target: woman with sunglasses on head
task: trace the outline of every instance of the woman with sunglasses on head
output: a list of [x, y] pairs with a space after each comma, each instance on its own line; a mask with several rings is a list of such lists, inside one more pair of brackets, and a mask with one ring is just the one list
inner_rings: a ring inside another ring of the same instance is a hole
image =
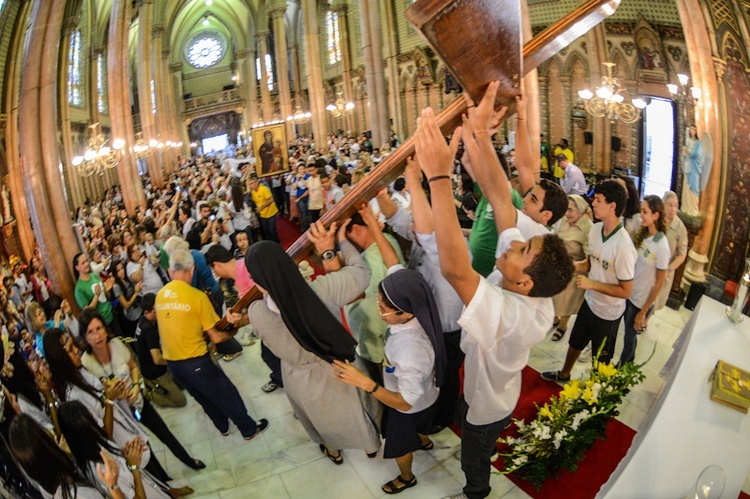
[[117, 338], [110, 339], [107, 328], [101, 315], [95, 309], [85, 308], [78, 317], [86, 351], [80, 359], [84, 368], [103, 382], [107, 380], [122, 379], [130, 388], [127, 398], [116, 402], [124, 409], [132, 413], [134, 417], [150, 430], [170, 449], [175, 456], [187, 466], [193, 469], [203, 469], [206, 465], [197, 459], [192, 458], [170, 430], [149, 401], [144, 398], [141, 392], [142, 376], [129, 348]]
[[[85, 405], [110, 439], [122, 447], [137, 436], [148, 442], [148, 436], [129, 412], [123, 409], [116, 401], [125, 399], [130, 395], [131, 384], [121, 378], [107, 379], [103, 383], [81, 366], [81, 351], [71, 336], [58, 329], [49, 329], [44, 336], [44, 346], [54, 385], [60, 402], [71, 400], [77, 400]], [[171, 480], [149, 448], [144, 454], [143, 461], [150, 472], [159, 479], [165, 482]]]
[[401, 474], [381, 487], [386, 494], [397, 494], [418, 484], [412, 470], [413, 452], [417, 450], [431, 450], [435, 444], [425, 435], [432, 429], [439, 388], [443, 384], [447, 362], [441, 322], [433, 294], [424, 278], [418, 272], [404, 269], [398, 262], [397, 255], [383, 235], [370, 209], [359, 211], [371, 230], [389, 271], [389, 275], [381, 281], [378, 291], [378, 311], [382, 319], [390, 326], [385, 342], [385, 359], [383, 363], [383, 387], [347, 361], [333, 361], [333, 374], [341, 381], [370, 393], [387, 407], [384, 422], [385, 449], [383, 458], [394, 458]]

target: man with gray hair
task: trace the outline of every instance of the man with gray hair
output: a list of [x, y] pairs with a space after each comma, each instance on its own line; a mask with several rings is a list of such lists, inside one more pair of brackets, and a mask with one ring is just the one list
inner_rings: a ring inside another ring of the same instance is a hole
[[[211, 359], [204, 338], [204, 333], [217, 344], [232, 339], [232, 334], [221, 332], [215, 326], [219, 318], [206, 294], [191, 285], [195, 268], [193, 257], [189, 250], [180, 248], [172, 250], [169, 261], [169, 273], [172, 281], [161, 289], [156, 297], [155, 306], [163, 357], [177, 382], [185, 388], [203, 408], [217, 429], [226, 437], [229, 433], [229, 419], [234, 422], [246, 440], [250, 440], [268, 428], [268, 420], [262, 419], [256, 423], [248, 414], [246, 407], [237, 389], [226, 375]], [[226, 319], [233, 325], [242, 319], [242, 315], [229, 312]]]
[[[204, 256], [200, 251], [189, 249], [189, 243], [178, 236], [171, 236], [161, 248], [165, 254], [170, 257], [177, 250], [182, 249], [188, 251], [192, 255], [195, 268], [190, 283], [194, 288], [206, 292], [210, 292], [211, 300], [216, 314], [221, 314], [223, 309], [224, 299], [218, 283], [214, 278], [211, 270], [208, 266]], [[223, 360], [228, 362], [233, 360], [241, 354], [243, 349], [239, 342], [235, 338], [231, 338], [223, 343], [217, 343], [216, 348], [217, 353]]]

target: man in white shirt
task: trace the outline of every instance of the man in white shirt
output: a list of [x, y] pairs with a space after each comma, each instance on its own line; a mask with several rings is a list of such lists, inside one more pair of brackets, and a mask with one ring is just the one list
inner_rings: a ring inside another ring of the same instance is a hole
[[[458, 294], [466, 308], [458, 322], [462, 326], [461, 347], [465, 354], [464, 400], [459, 401], [460, 424], [462, 431], [462, 466], [467, 482], [462, 492], [465, 497], [481, 499], [490, 495], [490, 458], [496, 447], [496, 439], [509, 422], [520, 395], [521, 371], [527, 363], [531, 347], [542, 340], [553, 323], [554, 312], [551, 297], [564, 289], [573, 276], [573, 264], [562, 241], [556, 235], [550, 234], [525, 241], [515, 226], [516, 212], [511, 200], [510, 188], [496, 155], [490, 136], [490, 126], [498, 83], [493, 81], [479, 106], [469, 106], [469, 117], [460, 133], [455, 132], [450, 147], [445, 143], [431, 108], [422, 111], [422, 118], [416, 137], [416, 152], [430, 185], [438, 251], [442, 273]], [[450, 174], [459, 138], [463, 140], [482, 191], [493, 208], [499, 237], [496, 265], [502, 276], [500, 286], [495, 286], [472, 269], [469, 253], [456, 215]]]
[[582, 172], [578, 166], [574, 164], [563, 154], [559, 154], [556, 158], [560, 167], [564, 170], [564, 176], [561, 181], [561, 185], [566, 194], [571, 195], [578, 195], [585, 196], [588, 192], [588, 185]]
[[620, 320], [632, 291], [637, 253], [630, 237], [621, 225], [619, 218], [626, 206], [627, 196], [625, 188], [615, 180], [609, 179], [596, 185], [592, 208], [595, 218], [602, 221], [593, 226], [588, 235], [589, 259], [581, 265], [581, 270], [588, 270], [588, 277], [580, 274], [577, 278], [577, 287], [586, 290], [584, 302], [579, 310], [569, 341], [569, 347], [562, 370], [542, 373], [542, 379], [564, 382], [569, 380], [571, 371], [582, 351], [590, 342], [594, 355], [602, 348], [599, 360], [607, 364], [611, 361]]
[[337, 185], [336, 181], [327, 174], [320, 175], [320, 180], [324, 191], [325, 201], [325, 212], [329, 211], [336, 204], [341, 201], [345, 194], [341, 188]]

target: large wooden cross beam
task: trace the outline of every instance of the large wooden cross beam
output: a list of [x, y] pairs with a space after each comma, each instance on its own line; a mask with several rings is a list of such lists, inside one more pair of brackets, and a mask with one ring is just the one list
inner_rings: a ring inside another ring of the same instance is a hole
[[[519, 90], [520, 78], [546, 61], [615, 12], [622, 0], [589, 0], [542, 32], [523, 46], [521, 61], [519, 50], [521, 46], [521, 9], [519, 0], [419, 0], [407, 12], [407, 17], [420, 30], [437, 54], [441, 56], [465, 90], [478, 102], [482, 97], [489, 82], [496, 79], [501, 81], [501, 89], [498, 93], [498, 106], [511, 103]], [[379, 192], [402, 174], [407, 158], [414, 154], [414, 137], [407, 140], [383, 160], [376, 169], [354, 186], [341, 202], [337, 204], [320, 219], [326, 227], [335, 221], [341, 222], [350, 216]], [[466, 112], [465, 100], [458, 98], [437, 114], [437, 121], [444, 134], [450, 134], [460, 123], [462, 114]], [[305, 232], [286, 252], [297, 261], [309, 256], [311, 245]], [[261, 297], [256, 287], [252, 289], [233, 306], [233, 312], [242, 312], [254, 300]], [[223, 319], [216, 326], [221, 330], [232, 329]]]

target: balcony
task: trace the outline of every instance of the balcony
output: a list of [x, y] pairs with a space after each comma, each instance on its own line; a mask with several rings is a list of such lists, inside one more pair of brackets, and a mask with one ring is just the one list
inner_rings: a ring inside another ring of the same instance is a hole
[[240, 112], [245, 105], [245, 100], [241, 97], [240, 90], [236, 88], [232, 89], [191, 98], [184, 99], [184, 111], [182, 114], [183, 118], [190, 121], [200, 116], [216, 114], [233, 110]]

